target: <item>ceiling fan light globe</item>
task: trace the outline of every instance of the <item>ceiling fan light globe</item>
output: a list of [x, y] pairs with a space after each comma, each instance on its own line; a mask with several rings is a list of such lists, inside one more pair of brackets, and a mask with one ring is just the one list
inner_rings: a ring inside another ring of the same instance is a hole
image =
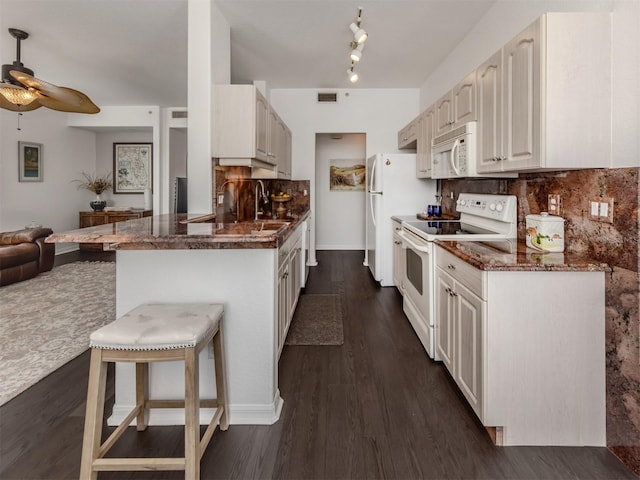
[[22, 106], [28, 105], [38, 98], [36, 94], [28, 89], [23, 88], [10, 84], [4, 83], [0, 85], [0, 94], [10, 102], [15, 105]]

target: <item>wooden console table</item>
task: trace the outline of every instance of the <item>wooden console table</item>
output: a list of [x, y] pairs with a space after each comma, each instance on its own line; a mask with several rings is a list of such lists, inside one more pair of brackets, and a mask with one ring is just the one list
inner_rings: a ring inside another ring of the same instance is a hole
[[[136, 209], [132, 209], [127, 211], [83, 211], [79, 212], [79, 228], [83, 228], [141, 218], [154, 215], [152, 210]], [[79, 243], [79, 249], [85, 251], [103, 251], [103, 244], [88, 243]]]

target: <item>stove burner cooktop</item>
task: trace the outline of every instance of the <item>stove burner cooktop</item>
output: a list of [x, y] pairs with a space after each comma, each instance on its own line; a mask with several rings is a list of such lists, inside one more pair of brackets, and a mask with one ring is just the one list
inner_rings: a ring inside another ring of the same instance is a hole
[[437, 236], [473, 235], [478, 235], [482, 234], [486, 235], [496, 233], [494, 232], [477, 227], [461, 223], [461, 221], [453, 220], [451, 221], [408, 221], [406, 223], [415, 229], [428, 235]]

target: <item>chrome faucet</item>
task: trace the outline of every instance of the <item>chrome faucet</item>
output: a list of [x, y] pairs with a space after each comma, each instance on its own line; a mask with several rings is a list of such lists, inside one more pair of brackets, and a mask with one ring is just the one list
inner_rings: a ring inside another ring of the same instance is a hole
[[259, 215], [260, 211], [258, 209], [258, 190], [260, 189], [261, 193], [260, 196], [262, 203], [266, 205], [269, 201], [267, 196], [265, 194], [265, 188], [262, 180], [257, 180], [255, 190], [254, 203], [255, 213], [254, 220], [258, 220]]

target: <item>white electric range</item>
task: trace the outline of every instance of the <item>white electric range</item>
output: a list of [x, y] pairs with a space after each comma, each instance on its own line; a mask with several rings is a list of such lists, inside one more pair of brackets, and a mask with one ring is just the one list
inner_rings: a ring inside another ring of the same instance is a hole
[[508, 195], [476, 194], [461, 193], [456, 203], [456, 211], [461, 214], [459, 220], [413, 220], [403, 221], [400, 234], [403, 244], [405, 277], [403, 281], [405, 292], [403, 299], [403, 309], [430, 357], [438, 360], [435, 347], [435, 333], [437, 326], [434, 304], [435, 298], [435, 264], [434, 257], [436, 240], [482, 241], [502, 240], [508, 242], [512, 241], [515, 249], [517, 234], [517, 197]]

